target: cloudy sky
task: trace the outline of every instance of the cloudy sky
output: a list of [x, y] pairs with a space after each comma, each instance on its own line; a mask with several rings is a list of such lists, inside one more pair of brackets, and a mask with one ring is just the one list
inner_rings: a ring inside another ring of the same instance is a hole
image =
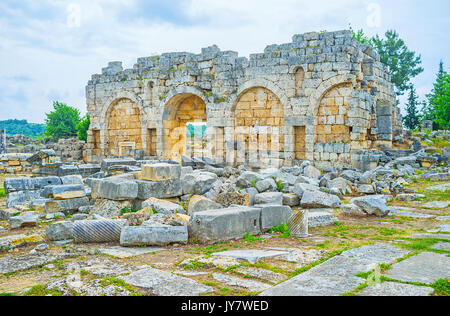
[[446, 0], [339, 0], [173, 0], [75, 0], [71, 1], [51, 0], [0, 0], [0, 120], [15, 118], [37, 123], [44, 122], [46, 112], [52, 110], [52, 101], [57, 100], [79, 108], [83, 114], [86, 108], [84, 93], [85, 86], [91, 75], [99, 72], [110, 61], [123, 61], [126, 68], [132, 67], [138, 57], [176, 51], [200, 52], [201, 48], [216, 44], [222, 49], [238, 51], [242, 56], [260, 52], [269, 44], [290, 42], [293, 34], [315, 31], [348, 29], [350, 23], [354, 29], [363, 28], [369, 35], [382, 34], [388, 29], [395, 29], [406, 42], [409, 48], [421, 54], [425, 71], [414, 80], [418, 92], [422, 97], [431, 90], [441, 58], [450, 68], [450, 2]]

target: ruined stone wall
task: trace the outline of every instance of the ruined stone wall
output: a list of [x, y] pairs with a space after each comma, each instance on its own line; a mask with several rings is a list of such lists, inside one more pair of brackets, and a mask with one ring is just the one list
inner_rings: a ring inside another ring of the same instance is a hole
[[[190, 98], [203, 106], [193, 109], [195, 118], [207, 123], [209, 132], [211, 155], [223, 156], [227, 163], [235, 163], [240, 159], [245, 159], [244, 163], [265, 166], [277, 163], [290, 165], [301, 159], [315, 160], [316, 165], [325, 167], [338, 159], [339, 165], [348, 166], [360, 155], [360, 150], [392, 146], [392, 139], [401, 127], [401, 119], [395, 103], [394, 89], [386, 67], [380, 63], [379, 57], [372, 47], [360, 43], [353, 39], [349, 31], [323, 33], [308, 33], [294, 36], [291, 43], [268, 46], [263, 53], [253, 54], [247, 59], [232, 51], [221, 51], [216, 45], [203, 49], [201, 54], [184, 53], [169, 53], [158, 56], [139, 58], [133, 68], [123, 70], [121, 62], [112, 62], [98, 75], [93, 75], [86, 88], [88, 111], [91, 117], [91, 128], [88, 135], [87, 158], [91, 161], [97, 161], [105, 156], [119, 156], [120, 143], [136, 143], [135, 148], [141, 150], [145, 156], [178, 157], [186, 151], [182, 136], [170, 133], [175, 128], [182, 130], [191, 117], [183, 118], [183, 102]], [[118, 101], [126, 99], [133, 112], [129, 118], [136, 122], [122, 127], [112, 114]], [[261, 160], [266, 155], [270, 160]]]

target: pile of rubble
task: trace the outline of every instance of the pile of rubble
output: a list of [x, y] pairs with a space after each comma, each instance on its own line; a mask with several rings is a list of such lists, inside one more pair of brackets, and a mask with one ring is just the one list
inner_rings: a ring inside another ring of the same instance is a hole
[[52, 174], [44, 177], [6, 179], [4, 183], [7, 209], [0, 212], [0, 219], [9, 220], [11, 229], [38, 225], [40, 221], [70, 217], [71, 221], [55, 222], [47, 227], [47, 238], [56, 242], [74, 241], [78, 243], [119, 242], [123, 246], [162, 246], [170, 244], [185, 244], [191, 239], [201, 243], [211, 243], [264, 233], [277, 226], [289, 223], [292, 232], [299, 223], [310, 227], [333, 225], [338, 220], [334, 214], [334, 209], [342, 209], [348, 216], [389, 216], [392, 212], [386, 204], [394, 198], [411, 201], [419, 197], [407, 187], [417, 177], [438, 181], [449, 181], [448, 169], [442, 158], [432, 156], [423, 149], [417, 152], [392, 150], [386, 152], [375, 169], [364, 172], [353, 169], [341, 169], [318, 170], [310, 161], [304, 161], [298, 166], [266, 169], [255, 171], [242, 166], [236, 168], [215, 163], [212, 159], [182, 157], [182, 165], [172, 161], [140, 161], [129, 158], [105, 158], [100, 165], [82, 165], [45, 162], [56, 153], [50, 150], [41, 151], [27, 158], [29, 163], [39, 167], [33, 174]]

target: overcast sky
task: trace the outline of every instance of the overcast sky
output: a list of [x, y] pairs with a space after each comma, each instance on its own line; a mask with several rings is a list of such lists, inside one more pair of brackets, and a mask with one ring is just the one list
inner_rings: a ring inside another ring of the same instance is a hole
[[448, 70], [450, 66], [450, 1], [446, 0], [375, 0], [371, 1], [341, 0], [183, 0], [77, 0], [71, 1], [49, 0], [0, 0], [0, 120], [15, 118], [37, 123], [44, 123], [45, 113], [52, 109], [52, 101], [57, 100], [79, 108], [82, 113], [86, 112], [85, 87], [92, 74], [100, 73], [109, 61], [123, 61], [126, 68], [132, 67], [137, 58], [175, 51], [201, 52], [201, 48], [216, 44], [223, 50], [237, 50], [241, 56], [262, 52], [267, 45], [291, 42], [292, 35], [312, 31], [348, 29], [350, 23], [354, 29], [363, 28], [369, 35], [382, 34], [388, 29], [396, 29], [409, 48], [421, 54], [425, 71], [413, 81], [421, 98], [431, 90], [441, 58]]

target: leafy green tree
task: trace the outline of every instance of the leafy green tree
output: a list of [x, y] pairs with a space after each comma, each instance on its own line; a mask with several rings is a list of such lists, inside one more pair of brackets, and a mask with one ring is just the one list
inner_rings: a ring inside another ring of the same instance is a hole
[[371, 44], [378, 52], [382, 63], [388, 66], [389, 69], [392, 76], [392, 81], [396, 87], [397, 95], [403, 95], [406, 90], [410, 89], [411, 84], [410, 80], [424, 71], [424, 69], [419, 65], [422, 63], [420, 54], [417, 57], [415, 52], [409, 50], [404, 41], [400, 39], [398, 33], [393, 30], [390, 30], [385, 33], [385, 39], [381, 38], [377, 35], [371, 39]]
[[69, 106], [63, 103], [57, 102], [53, 103], [54, 110], [46, 115], [46, 128], [45, 135], [51, 138], [58, 139], [69, 136], [73, 136], [77, 134], [77, 126], [80, 122], [80, 114], [78, 109]]
[[419, 102], [418, 101], [418, 96], [417, 96], [415, 88], [411, 85], [409, 93], [408, 102], [406, 106], [406, 109], [407, 115], [403, 117], [403, 120], [404, 126], [411, 130], [415, 129], [419, 126], [421, 119], [418, 109]]
[[78, 139], [86, 142], [87, 140], [87, 136], [90, 125], [90, 117], [88, 113], [87, 113], [85, 117], [77, 124], [76, 129], [77, 129]]
[[379, 54], [381, 62], [387, 66], [392, 76], [392, 81], [396, 88], [396, 95], [403, 95], [406, 90], [410, 89], [411, 84], [410, 80], [425, 70], [420, 66], [422, 62], [420, 54], [417, 57], [415, 52], [409, 50], [404, 41], [400, 38], [398, 33], [393, 30], [388, 30], [385, 34], [385, 38], [382, 38], [377, 35], [375, 37], [369, 38], [362, 29], [356, 32], [350, 27], [354, 38], [364, 44], [369, 44], [375, 48]]
[[440, 62], [439, 70], [436, 81], [432, 90], [430, 94], [427, 95], [428, 102], [427, 111], [432, 113], [430, 117], [435, 123], [439, 125], [440, 128], [449, 129], [450, 125], [450, 81], [450, 74], [445, 71], [443, 61]]

